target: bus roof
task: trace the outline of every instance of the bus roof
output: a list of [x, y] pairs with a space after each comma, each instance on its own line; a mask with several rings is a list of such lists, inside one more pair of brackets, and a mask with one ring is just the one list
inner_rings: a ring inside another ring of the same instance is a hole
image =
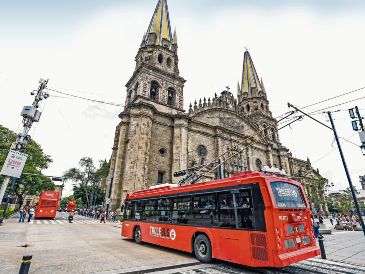
[[257, 183], [258, 178], [270, 179], [278, 179], [296, 184], [299, 184], [292, 180], [287, 177], [279, 176], [275, 174], [262, 172], [252, 171], [247, 171], [241, 172], [235, 174], [231, 177], [222, 179], [214, 180], [192, 184], [180, 186], [165, 186], [157, 187], [150, 189], [137, 191], [127, 196], [127, 200], [134, 199], [141, 199], [141, 198], [158, 196], [169, 195], [179, 193], [196, 191], [201, 190], [206, 190], [223, 187], [232, 186], [239, 184]]

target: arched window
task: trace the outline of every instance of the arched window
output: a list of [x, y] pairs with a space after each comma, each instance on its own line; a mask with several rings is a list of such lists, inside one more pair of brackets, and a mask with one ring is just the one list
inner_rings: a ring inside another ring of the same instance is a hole
[[134, 87], [135, 96], [138, 92], [137, 93], [139, 86], [139, 82], [137, 82]]
[[175, 91], [174, 89], [170, 87], [171, 88], [168, 88], [167, 104], [170, 106], [174, 106], [175, 102]]
[[151, 83], [150, 92], [150, 99], [154, 101], [156, 101], [158, 97], [159, 85], [156, 81], [152, 81]]
[[272, 129], [271, 132], [272, 137], [271, 135], [271, 137], [272, 141], [276, 141], [276, 138], [275, 129]]
[[257, 170], [261, 171], [262, 167], [262, 163], [260, 159], [256, 159], [255, 163], [256, 165]]
[[128, 91], [127, 96], [127, 102], [128, 104], [131, 103], [132, 91], [130, 91], [132, 90]]

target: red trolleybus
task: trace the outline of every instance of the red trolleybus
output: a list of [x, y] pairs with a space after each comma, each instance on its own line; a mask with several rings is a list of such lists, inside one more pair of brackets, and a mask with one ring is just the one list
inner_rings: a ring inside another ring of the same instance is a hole
[[35, 211], [35, 217], [36, 219], [43, 218], [55, 218], [58, 207], [59, 202], [60, 194], [59, 192], [49, 191], [42, 191], [38, 204]]
[[76, 201], [74, 200], [70, 201], [68, 201], [67, 208], [67, 212], [70, 212], [76, 209]]
[[133, 239], [138, 243], [145, 242], [193, 253], [201, 262], [209, 262], [214, 258], [248, 266], [261, 267], [282, 267], [319, 255], [312, 228], [309, 205], [302, 186], [294, 180], [272, 174], [257, 172], [242, 172], [229, 178], [176, 187], [169, 186], [136, 192], [126, 198], [124, 209], [124, 220], [122, 226], [122, 236]]

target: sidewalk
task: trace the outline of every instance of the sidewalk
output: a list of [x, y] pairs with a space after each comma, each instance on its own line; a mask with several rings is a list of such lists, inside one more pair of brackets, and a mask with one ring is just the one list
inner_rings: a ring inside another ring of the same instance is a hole
[[335, 261], [344, 262], [357, 265], [365, 266], [365, 237], [362, 231], [338, 231], [334, 230], [332, 235], [324, 235], [325, 239], [324, 243], [327, 257], [327, 259]]

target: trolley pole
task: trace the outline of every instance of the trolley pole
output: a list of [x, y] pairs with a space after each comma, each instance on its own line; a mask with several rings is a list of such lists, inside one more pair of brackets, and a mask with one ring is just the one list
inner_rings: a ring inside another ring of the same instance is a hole
[[340, 154], [341, 158], [349, 184], [350, 188], [352, 194], [356, 209], [358, 215], [360, 219], [360, 224], [361, 224], [364, 235], [365, 237], [365, 228], [364, 221], [361, 215], [360, 207], [359, 206], [354, 188], [352, 182], [347, 166], [345, 159], [339, 139], [334, 123], [331, 112], [327, 112], [334, 134], [335, 138]]
[[[12, 144], [8, 156], [0, 173], [4, 178], [4, 180], [0, 190], [0, 205], [2, 201], [6, 190], [11, 178], [19, 178], [22, 172], [27, 156], [26, 154], [22, 153], [24, 151], [27, 144], [32, 137], [28, 134], [34, 122], [38, 122], [42, 113], [38, 110], [40, 101], [49, 97], [48, 93], [43, 90], [47, 88], [48, 80], [40, 79], [38, 89], [31, 92], [31, 95], [35, 96], [34, 100], [31, 106], [24, 106], [22, 110], [21, 115], [23, 118], [23, 128], [22, 132], [17, 135], [16, 142]], [[0, 218], [0, 226], [2, 223], [4, 218]]]

